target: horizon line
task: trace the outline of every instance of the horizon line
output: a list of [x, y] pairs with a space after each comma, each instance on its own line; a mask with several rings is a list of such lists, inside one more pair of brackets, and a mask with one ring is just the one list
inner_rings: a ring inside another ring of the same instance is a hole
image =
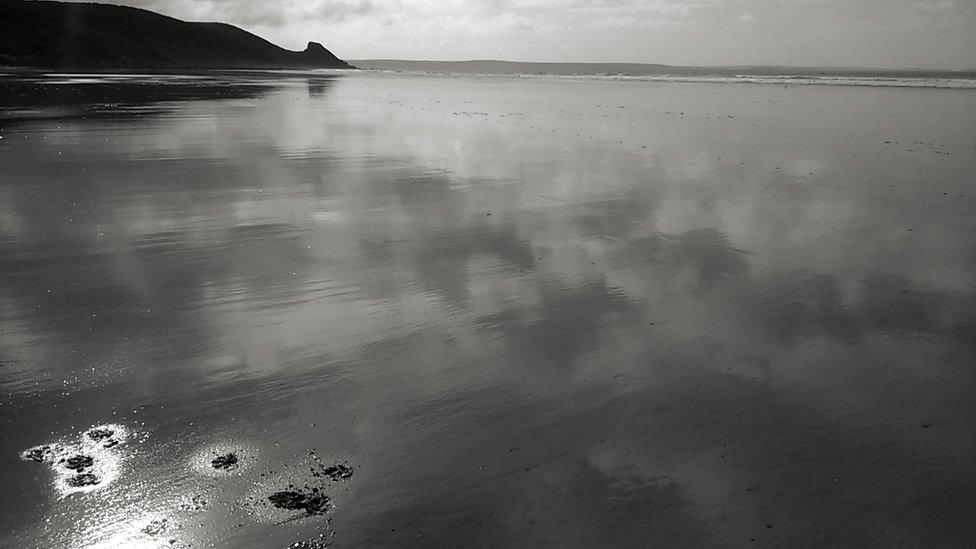
[[892, 72], [896, 71], [915, 72], [933, 72], [976, 73], [976, 67], [964, 69], [946, 68], [897, 67], [865, 66], [819, 65], [758, 64], [712, 65], [685, 65], [661, 63], [620, 61], [518, 61], [499, 59], [474, 59], [452, 60], [426, 59], [403, 59], [384, 57], [361, 57], [359, 58], [344, 58], [349, 62], [375, 61], [390, 62], [441, 63], [487, 63], [534, 64], [557, 65], [633, 65], [678, 68], [705, 69], [757, 69], [764, 68], [795, 69], [842, 70], [859, 71], [868, 70]]

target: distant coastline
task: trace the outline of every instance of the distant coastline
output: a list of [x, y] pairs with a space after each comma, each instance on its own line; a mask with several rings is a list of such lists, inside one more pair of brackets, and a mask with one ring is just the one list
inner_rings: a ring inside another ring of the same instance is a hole
[[303, 52], [287, 50], [244, 30], [225, 23], [198, 23], [182, 21], [143, 9], [105, 4], [89, 4], [46, 1], [0, 0], [0, 67], [22, 67], [63, 70], [123, 70], [266, 69], [355, 69], [319, 43], [311, 41]]

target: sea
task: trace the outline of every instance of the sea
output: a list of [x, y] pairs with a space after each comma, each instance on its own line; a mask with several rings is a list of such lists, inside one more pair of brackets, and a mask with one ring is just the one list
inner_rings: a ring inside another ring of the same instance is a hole
[[969, 89], [976, 89], [976, 70], [952, 71], [845, 68], [773, 67], [686, 67], [650, 64], [604, 63], [548, 63], [491, 61], [411, 61], [370, 59], [351, 62], [357, 67], [371, 70], [441, 75], [506, 75], [527, 78], [552, 78], [636, 81], [728, 83], [757, 84], [906, 87]]

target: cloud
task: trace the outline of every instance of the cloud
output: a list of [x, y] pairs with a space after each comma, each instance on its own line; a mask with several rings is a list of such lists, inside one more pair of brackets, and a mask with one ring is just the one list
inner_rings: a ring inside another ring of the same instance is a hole
[[951, 10], [959, 6], [955, 0], [930, 0], [928, 1], [916, 1], [913, 5], [916, 9], [924, 11], [940, 11]]
[[745, 23], [754, 23], [758, 21], [757, 17], [750, 12], [745, 12], [737, 17], [737, 21]]
[[244, 28], [282, 46], [299, 50], [309, 40], [320, 41], [343, 58], [389, 57], [423, 59], [505, 58], [514, 60], [585, 61], [622, 61], [681, 64], [867, 65], [897, 67], [976, 68], [976, 0], [629, 0], [287, 0], [275, 3], [258, 0], [98, 0], [141, 7], [185, 20], [227, 22]]
[[319, 4], [307, 13], [318, 18], [323, 18], [331, 22], [340, 22], [355, 18], [369, 16], [375, 13], [383, 13], [376, 4], [368, 0], [360, 0], [356, 2], [337, 1], [327, 0]]
[[264, 27], [275, 27], [290, 23], [312, 23], [333, 24], [366, 18], [421, 25], [433, 19], [461, 24], [465, 21], [494, 28], [512, 26], [497, 21], [519, 21], [518, 27], [524, 29], [556, 26], [569, 27], [596, 20], [601, 23], [667, 24], [686, 20], [696, 10], [708, 4], [710, 0], [486, 0], [296, 0], [272, 4], [259, 0], [108, 0], [112, 3], [138, 6], [187, 20], [218, 20], [236, 24]]

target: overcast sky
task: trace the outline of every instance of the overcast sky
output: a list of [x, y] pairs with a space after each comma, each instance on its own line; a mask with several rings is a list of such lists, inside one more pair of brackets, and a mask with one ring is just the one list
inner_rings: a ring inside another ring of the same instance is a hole
[[692, 65], [815, 65], [976, 69], [976, 0], [285, 0], [281, 3], [264, 0], [100, 0], [143, 7], [182, 19], [231, 22], [287, 48], [302, 49], [308, 40], [319, 41], [344, 59], [381, 58], [455, 60], [464, 59], [500, 59], [529, 61], [640, 62]]

